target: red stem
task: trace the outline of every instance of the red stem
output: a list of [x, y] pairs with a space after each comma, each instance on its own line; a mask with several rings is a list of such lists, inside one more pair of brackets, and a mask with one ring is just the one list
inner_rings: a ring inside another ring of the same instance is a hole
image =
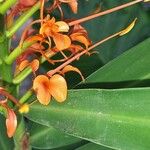
[[109, 14], [113, 12], [117, 11], [130, 6], [143, 1], [144, 0], [134, 0], [134, 1], [124, 4], [120, 6], [115, 7], [102, 12], [88, 16], [74, 21], [72, 21], [69, 23], [67, 24], [70, 26], [71, 26], [85, 22], [90, 20], [104, 15]]

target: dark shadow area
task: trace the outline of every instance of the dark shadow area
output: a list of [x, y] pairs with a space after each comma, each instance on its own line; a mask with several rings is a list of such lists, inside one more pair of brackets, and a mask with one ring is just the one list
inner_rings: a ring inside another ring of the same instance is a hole
[[82, 83], [78, 85], [75, 87], [73, 88], [78, 89], [82, 89], [91, 88], [95, 88], [110, 89], [125, 88], [141, 87], [150, 87], [150, 79], [146, 79], [148, 80], [136, 80], [128, 81], [112, 82], [107, 82], [91, 83]]

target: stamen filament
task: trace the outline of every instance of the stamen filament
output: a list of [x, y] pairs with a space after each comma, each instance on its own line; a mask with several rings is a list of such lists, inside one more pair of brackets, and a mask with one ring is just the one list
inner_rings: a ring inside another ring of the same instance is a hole
[[89, 51], [93, 49], [103, 43], [119, 35], [121, 31], [116, 33], [112, 35], [111, 35], [108, 37], [98, 42], [91, 46], [87, 49], [81, 52], [69, 59], [64, 63], [55, 69], [53, 70], [49, 70], [51, 71], [47, 72], [47, 75], [51, 77], [53, 75], [58, 72], [66, 66], [75, 60], [79, 58], [83, 55], [87, 53]]
[[142, 0], [135, 0], [133, 1], [122, 5], [106, 10], [107, 11], [103, 11], [99, 13], [88, 16], [74, 21], [72, 21], [69, 23], [67, 24], [70, 26], [71, 26], [85, 22], [90, 20], [104, 15], [109, 14], [111, 13], [122, 9], [133, 5], [137, 3], [144, 1]]

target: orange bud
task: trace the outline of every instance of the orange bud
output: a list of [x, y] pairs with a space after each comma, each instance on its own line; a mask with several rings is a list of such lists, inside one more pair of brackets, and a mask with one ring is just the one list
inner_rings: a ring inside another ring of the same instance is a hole
[[17, 124], [17, 119], [15, 114], [13, 110], [12, 109], [8, 109], [7, 107], [7, 117], [6, 122], [7, 134], [10, 139], [14, 134], [16, 130]]

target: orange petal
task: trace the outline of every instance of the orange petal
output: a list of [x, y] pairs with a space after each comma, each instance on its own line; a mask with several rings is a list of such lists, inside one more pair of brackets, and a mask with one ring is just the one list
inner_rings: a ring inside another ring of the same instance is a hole
[[30, 37], [26, 40], [28, 41], [31, 42], [35, 41], [34, 42], [38, 41], [42, 41], [43, 40], [43, 36], [41, 35], [35, 35]]
[[69, 26], [66, 22], [62, 21], [58, 21], [55, 23], [59, 28], [59, 32], [68, 32], [69, 30]]
[[78, 9], [78, 4], [77, 0], [72, 0], [72, 1], [68, 3], [72, 11], [72, 12], [76, 14]]
[[81, 77], [83, 81], [84, 79], [84, 78], [80, 70], [77, 68], [70, 65], [65, 66], [62, 70], [61, 73], [64, 74], [71, 71], [77, 72]]
[[69, 48], [71, 44], [71, 42], [70, 38], [66, 35], [60, 34], [61, 33], [56, 33], [53, 35], [53, 39], [55, 43], [58, 50], [63, 50]]
[[48, 78], [49, 77], [47, 77], [43, 75], [40, 75], [36, 77], [33, 82], [33, 88], [35, 91], [37, 95], [37, 98], [41, 104], [46, 105], [48, 105], [50, 101], [51, 97], [49, 90], [50, 92], [50, 82]]
[[61, 75], [57, 74], [55, 75], [53, 75], [50, 79], [50, 92], [52, 96], [53, 96], [56, 101], [61, 102], [65, 101], [67, 96], [67, 85], [66, 81]]
[[27, 60], [25, 60], [21, 62], [18, 68], [20, 72], [21, 71], [24, 70], [28, 65], [29, 67], [29, 61]]
[[7, 117], [6, 122], [7, 134], [10, 139], [14, 134], [16, 130], [17, 124], [17, 119], [15, 114], [13, 110], [11, 109], [7, 109]]
[[72, 33], [74, 34], [70, 34], [72, 35], [70, 36], [73, 41], [77, 41], [84, 44], [86, 47], [87, 49], [88, 47], [91, 43], [82, 33]]
[[33, 72], [37, 71], [39, 67], [39, 60], [38, 59], [34, 59], [30, 64], [31, 67]]

